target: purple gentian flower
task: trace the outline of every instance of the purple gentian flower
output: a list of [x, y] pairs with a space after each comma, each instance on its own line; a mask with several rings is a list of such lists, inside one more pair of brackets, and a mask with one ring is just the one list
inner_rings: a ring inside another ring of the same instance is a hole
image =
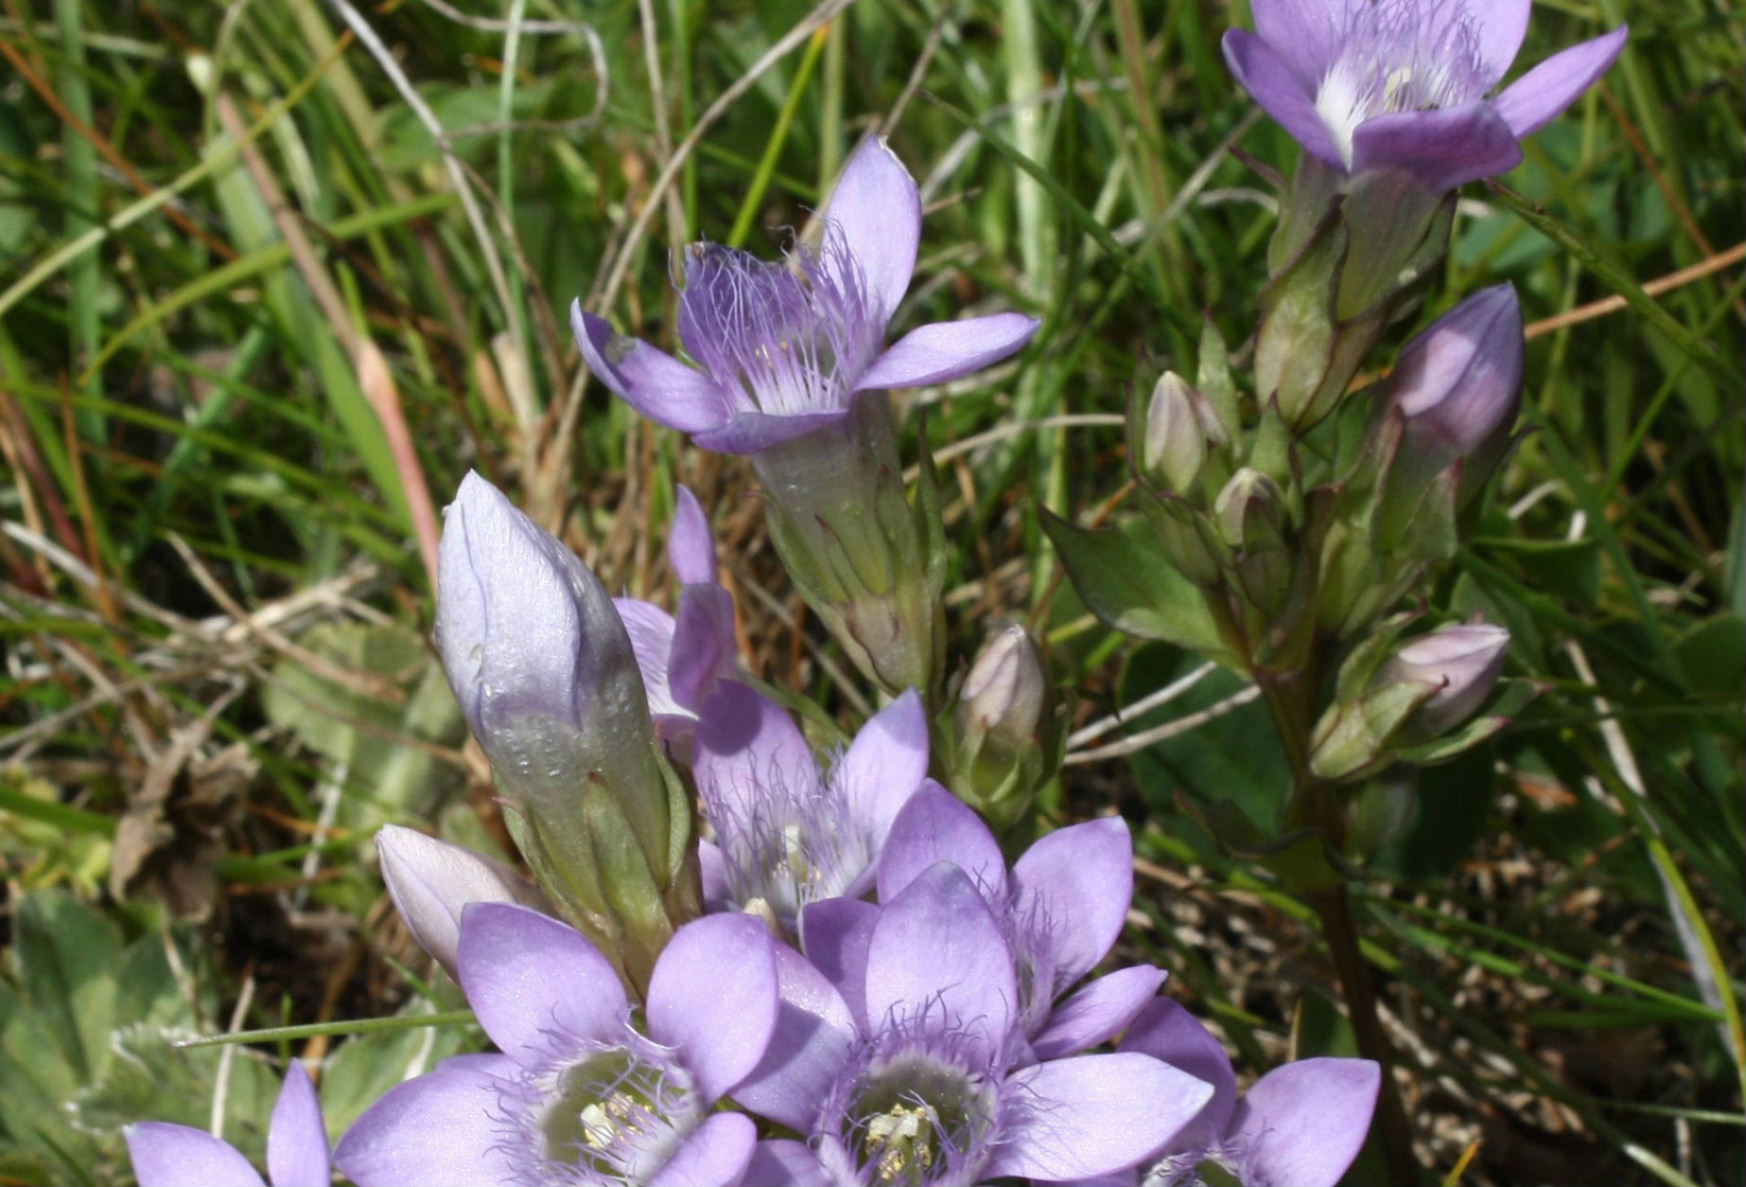
[[784, 262], [763, 262], [744, 252], [706, 243], [690, 246], [683, 258], [684, 285], [679, 307], [679, 336], [696, 369], [642, 341], [616, 334], [604, 319], [573, 306], [572, 323], [582, 355], [595, 375], [621, 397], [656, 422], [690, 433], [699, 445], [718, 452], [754, 453], [845, 419], [857, 392], [941, 383], [970, 373], [1019, 350], [1035, 332], [1038, 321], [1012, 312], [920, 327], [886, 349], [887, 328], [913, 276], [920, 232], [921, 202], [915, 181], [881, 138], [865, 142], [848, 161], [828, 205], [822, 238], [817, 244], [798, 244]]
[[1228, 30], [1223, 41], [1227, 62], [1245, 89], [1310, 153], [1339, 172], [1354, 173], [1383, 168], [1405, 169], [1429, 190], [1440, 192], [1515, 168], [1522, 158], [1521, 141], [1554, 119], [1606, 71], [1621, 51], [1628, 31], [1623, 27], [1553, 55], [1494, 97], [1488, 97], [1516, 58], [1525, 34], [1532, 0], [1253, 0], [1256, 31]]
[[760, 1063], [771, 1037], [778, 1005], [774, 944], [763, 924], [747, 916], [719, 915], [696, 920], [676, 931], [653, 970], [645, 1012], [646, 1033], [632, 1024], [632, 1007], [612, 966], [578, 931], [520, 905], [484, 903], [468, 906], [463, 917], [459, 955], [460, 980], [480, 1021], [502, 1054], [458, 1056], [388, 1092], [352, 1126], [334, 1152], [339, 1166], [359, 1187], [587, 1184], [738, 1184], [754, 1149], [756, 1127], [744, 1114], [712, 1111], [716, 1102]]
[[919, 875], [884, 907], [846, 898], [813, 903], [800, 916], [808, 963], [781, 960], [783, 1011], [765, 1061], [735, 1093], [739, 1103], [805, 1135], [806, 1142], [765, 1142], [748, 1175], [760, 1183], [896, 1185], [927, 1187], [978, 1183], [1005, 1176], [1059, 1180], [1105, 1175], [1135, 1164], [1157, 1152], [1210, 1099], [1212, 1087], [1145, 1054], [1091, 1054], [1040, 1062], [1030, 1060], [1015, 1005], [1020, 993], [1004, 931], [968, 874], [942, 861]]
[[1247, 1187], [1335, 1187], [1360, 1150], [1368, 1132], [1380, 1085], [1380, 1067], [1371, 1060], [1323, 1057], [1291, 1062], [1264, 1075], [1243, 1097], [1238, 1096], [1233, 1068], [1218, 1039], [1176, 1002], [1160, 999], [1144, 1012], [1124, 1038], [1120, 1050], [1153, 1056], [1212, 1085], [1213, 1093], [1197, 1116], [1173, 1137], [1160, 1155], [1128, 1175], [1100, 1180], [1101, 1187], [1198, 1187], [1209, 1179], [1201, 1169], [1209, 1163], [1225, 1172], [1217, 1181], [1233, 1179]]
[[1132, 842], [1126, 822], [1112, 816], [1053, 831], [1033, 844], [1008, 873], [998, 841], [978, 814], [936, 785], [919, 791], [896, 816], [879, 863], [876, 886], [881, 903], [894, 902], [921, 874], [942, 860], [953, 862], [974, 881], [1002, 932], [1014, 961], [1016, 1028], [1028, 1041], [1036, 1058], [1051, 1059], [1084, 1051], [1116, 1035], [1154, 997], [1166, 974], [1153, 966], [1137, 965], [1111, 972], [1063, 999], [1063, 995], [1105, 957], [1121, 933], [1132, 896]]
[[[264, 1187], [261, 1176], [236, 1148], [209, 1133], [180, 1124], [145, 1122], [126, 1127], [125, 1134], [134, 1171], [140, 1187]], [[328, 1141], [316, 1090], [301, 1062], [293, 1059], [272, 1114], [267, 1138], [267, 1164], [271, 1187], [329, 1187], [331, 1176]]]
[[788, 927], [807, 903], [837, 897], [858, 897], [873, 889], [875, 866], [899, 809], [925, 785], [929, 754], [928, 723], [919, 697], [912, 689], [870, 719], [828, 771], [822, 771], [803, 734], [789, 713], [746, 685], [724, 680], [704, 707], [697, 727], [694, 771], [704, 813], [714, 829], [715, 841], [700, 845], [705, 901], [711, 908], [766, 909]]
[[690, 757], [690, 738], [700, 706], [720, 681], [738, 673], [732, 596], [719, 583], [717, 561], [708, 518], [692, 491], [680, 484], [668, 548], [670, 563], [681, 585], [677, 616], [646, 601], [628, 597], [614, 599], [640, 669], [656, 731], [687, 762]]

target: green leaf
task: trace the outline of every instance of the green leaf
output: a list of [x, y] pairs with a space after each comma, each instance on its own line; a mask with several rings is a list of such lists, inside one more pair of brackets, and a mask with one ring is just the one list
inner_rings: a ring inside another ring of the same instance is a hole
[[1115, 629], [1141, 638], [1175, 643], [1231, 667], [1236, 659], [1225, 647], [1202, 593], [1165, 559], [1152, 536], [1152, 524], [1142, 517], [1130, 518], [1114, 529], [1091, 530], [1078, 527], [1039, 507], [1043, 527], [1060, 554], [1075, 588], [1096, 617]]
[[21, 980], [30, 1007], [62, 1047], [82, 1081], [99, 1078], [108, 1062], [110, 1033], [116, 1021], [117, 974], [122, 942], [117, 928], [108, 919], [61, 890], [44, 890], [25, 895], [17, 905], [15, 952]]

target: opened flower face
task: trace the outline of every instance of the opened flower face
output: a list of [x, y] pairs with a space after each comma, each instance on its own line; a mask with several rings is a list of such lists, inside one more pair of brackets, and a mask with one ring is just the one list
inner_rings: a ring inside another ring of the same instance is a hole
[[603, 318], [573, 307], [572, 323], [584, 360], [602, 382], [652, 420], [692, 434], [699, 445], [720, 452], [752, 454], [843, 420], [858, 392], [932, 384], [967, 375], [1020, 349], [1038, 328], [1035, 319], [1008, 313], [920, 327], [886, 349], [886, 331], [913, 273], [920, 233], [921, 205], [916, 182], [882, 140], [871, 140], [855, 152], [837, 183], [818, 242], [797, 244], [786, 261], [762, 261], [742, 251], [707, 243], [693, 244], [675, 264], [683, 278], [678, 334], [695, 368], [641, 341], [615, 333]]
[[334, 1153], [343, 1172], [361, 1187], [412, 1183], [470, 1185], [738, 1183], [754, 1149], [756, 1127], [744, 1114], [715, 1111], [715, 1103], [762, 1060], [775, 1023], [778, 1002], [773, 944], [761, 923], [746, 916], [721, 915], [695, 921], [676, 932], [654, 969], [640, 1027], [613, 966], [577, 931], [536, 911], [507, 903], [473, 903], [463, 914], [459, 952], [460, 980], [481, 1023], [503, 1054], [459, 1056], [387, 1093], [349, 1130]]
[[1227, 61], [1245, 88], [1309, 153], [1346, 174], [1391, 167], [1411, 172], [1428, 190], [1441, 191], [1510, 170], [1522, 159], [1521, 141], [1555, 118], [1607, 70], [1624, 46], [1624, 27], [1556, 54], [1492, 97], [1521, 46], [1532, 0], [1254, 0], [1256, 31], [1232, 30], [1223, 39]]

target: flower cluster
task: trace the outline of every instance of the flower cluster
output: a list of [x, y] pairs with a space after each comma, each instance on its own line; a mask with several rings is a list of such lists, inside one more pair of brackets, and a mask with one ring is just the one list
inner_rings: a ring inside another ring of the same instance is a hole
[[[722, 580], [707, 507], [678, 487], [668, 551], [676, 605], [613, 597], [574, 553], [481, 477], [469, 473], [445, 515], [435, 639], [461, 711], [492, 767], [508, 830], [530, 871], [393, 825], [376, 837], [385, 882], [410, 932], [462, 990], [495, 1051], [457, 1056], [385, 1093], [337, 1141], [330, 1162], [357, 1184], [835, 1184], [931, 1187], [987, 1182], [1333, 1187], [1357, 1156], [1388, 1080], [1378, 1059], [1307, 1058], [1270, 1071], [1243, 1093], [1219, 1040], [1162, 991], [1166, 972], [1145, 963], [1109, 968], [1133, 898], [1133, 837], [1113, 815], [1048, 831], [1009, 861], [1038, 791], [1059, 775], [1070, 713], [1025, 628], [998, 631], [973, 663], [948, 664], [944, 648], [945, 529], [930, 465], [906, 484], [889, 390], [954, 380], [1022, 350], [1038, 322], [1010, 311], [923, 326], [887, 345], [916, 262], [922, 208], [915, 180], [881, 139], [853, 153], [822, 216], [779, 263], [703, 242], [674, 260], [683, 361], [575, 307], [575, 336], [589, 370], [630, 405], [709, 450], [747, 456], [763, 486], [771, 541], [816, 616], [884, 699], [851, 735], [820, 707], [759, 680], [736, 648], [736, 604]], [[1337, 432], [1325, 431], [1372, 346], [1413, 304], [1446, 242], [1455, 186], [1514, 166], [1524, 138], [1572, 102], [1621, 51], [1623, 29], [1555, 56], [1492, 98], [1524, 35], [1528, 0], [1256, 0], [1257, 32], [1232, 31], [1224, 44], [1236, 76], [1308, 153], [1281, 209], [1247, 395], [1211, 332], [1194, 381], [1167, 372], [1129, 418], [1140, 531], [1094, 532], [1044, 517], [1086, 604], [1115, 628], [1190, 648], [1264, 682], [1297, 766], [1289, 819], [1315, 823], [1280, 877], [1322, 905], [1345, 868], [1338, 784], [1452, 755], [1500, 727], [1507, 631], [1475, 620], [1418, 633], [1397, 604], [1456, 544], [1459, 517], [1508, 446], [1523, 379], [1522, 312], [1508, 285], [1475, 293], [1403, 347], [1385, 393]], [[198, 1130], [147, 1122], [127, 1135], [141, 1184], [261, 1182], [239, 1151]], [[328, 1139], [309, 1075], [294, 1063], [273, 1116], [266, 1157], [275, 1187], [330, 1182]], [[1283, 853], [1264, 827], [1241, 821], [1251, 851]]]

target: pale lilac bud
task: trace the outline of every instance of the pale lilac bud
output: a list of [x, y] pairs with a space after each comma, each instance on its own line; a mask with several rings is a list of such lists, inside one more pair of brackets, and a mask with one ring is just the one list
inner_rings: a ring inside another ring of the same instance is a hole
[[1032, 746], [1047, 694], [1047, 681], [1038, 651], [1025, 628], [1011, 625], [994, 638], [975, 660], [961, 688], [957, 710], [961, 733], [979, 733], [1012, 747]]
[[399, 912], [415, 938], [452, 976], [456, 974], [460, 923], [463, 907], [470, 902], [513, 902], [551, 913], [551, 906], [539, 889], [511, 868], [495, 860], [404, 827], [388, 825], [379, 830], [376, 839], [383, 878]]
[[1504, 627], [1478, 622], [1447, 627], [1407, 642], [1387, 661], [1377, 679], [1379, 685], [1411, 682], [1435, 687], [1437, 691], [1420, 706], [1412, 721], [1413, 732], [1428, 737], [1440, 735], [1465, 721], [1493, 691], [1504, 666], [1510, 635]]
[[1507, 283], [1477, 292], [1441, 318], [1405, 346], [1396, 365], [1389, 401], [1405, 416], [1406, 432], [1401, 451], [1418, 468], [1434, 472], [1472, 453], [1513, 422], [1520, 404], [1525, 347], [1520, 306], [1513, 286]]
[[1166, 372], [1155, 385], [1147, 412], [1142, 454], [1143, 472], [1171, 492], [1182, 492], [1191, 488], [1214, 447], [1226, 444], [1226, 435], [1215, 411], [1203, 395], [1174, 372]]

